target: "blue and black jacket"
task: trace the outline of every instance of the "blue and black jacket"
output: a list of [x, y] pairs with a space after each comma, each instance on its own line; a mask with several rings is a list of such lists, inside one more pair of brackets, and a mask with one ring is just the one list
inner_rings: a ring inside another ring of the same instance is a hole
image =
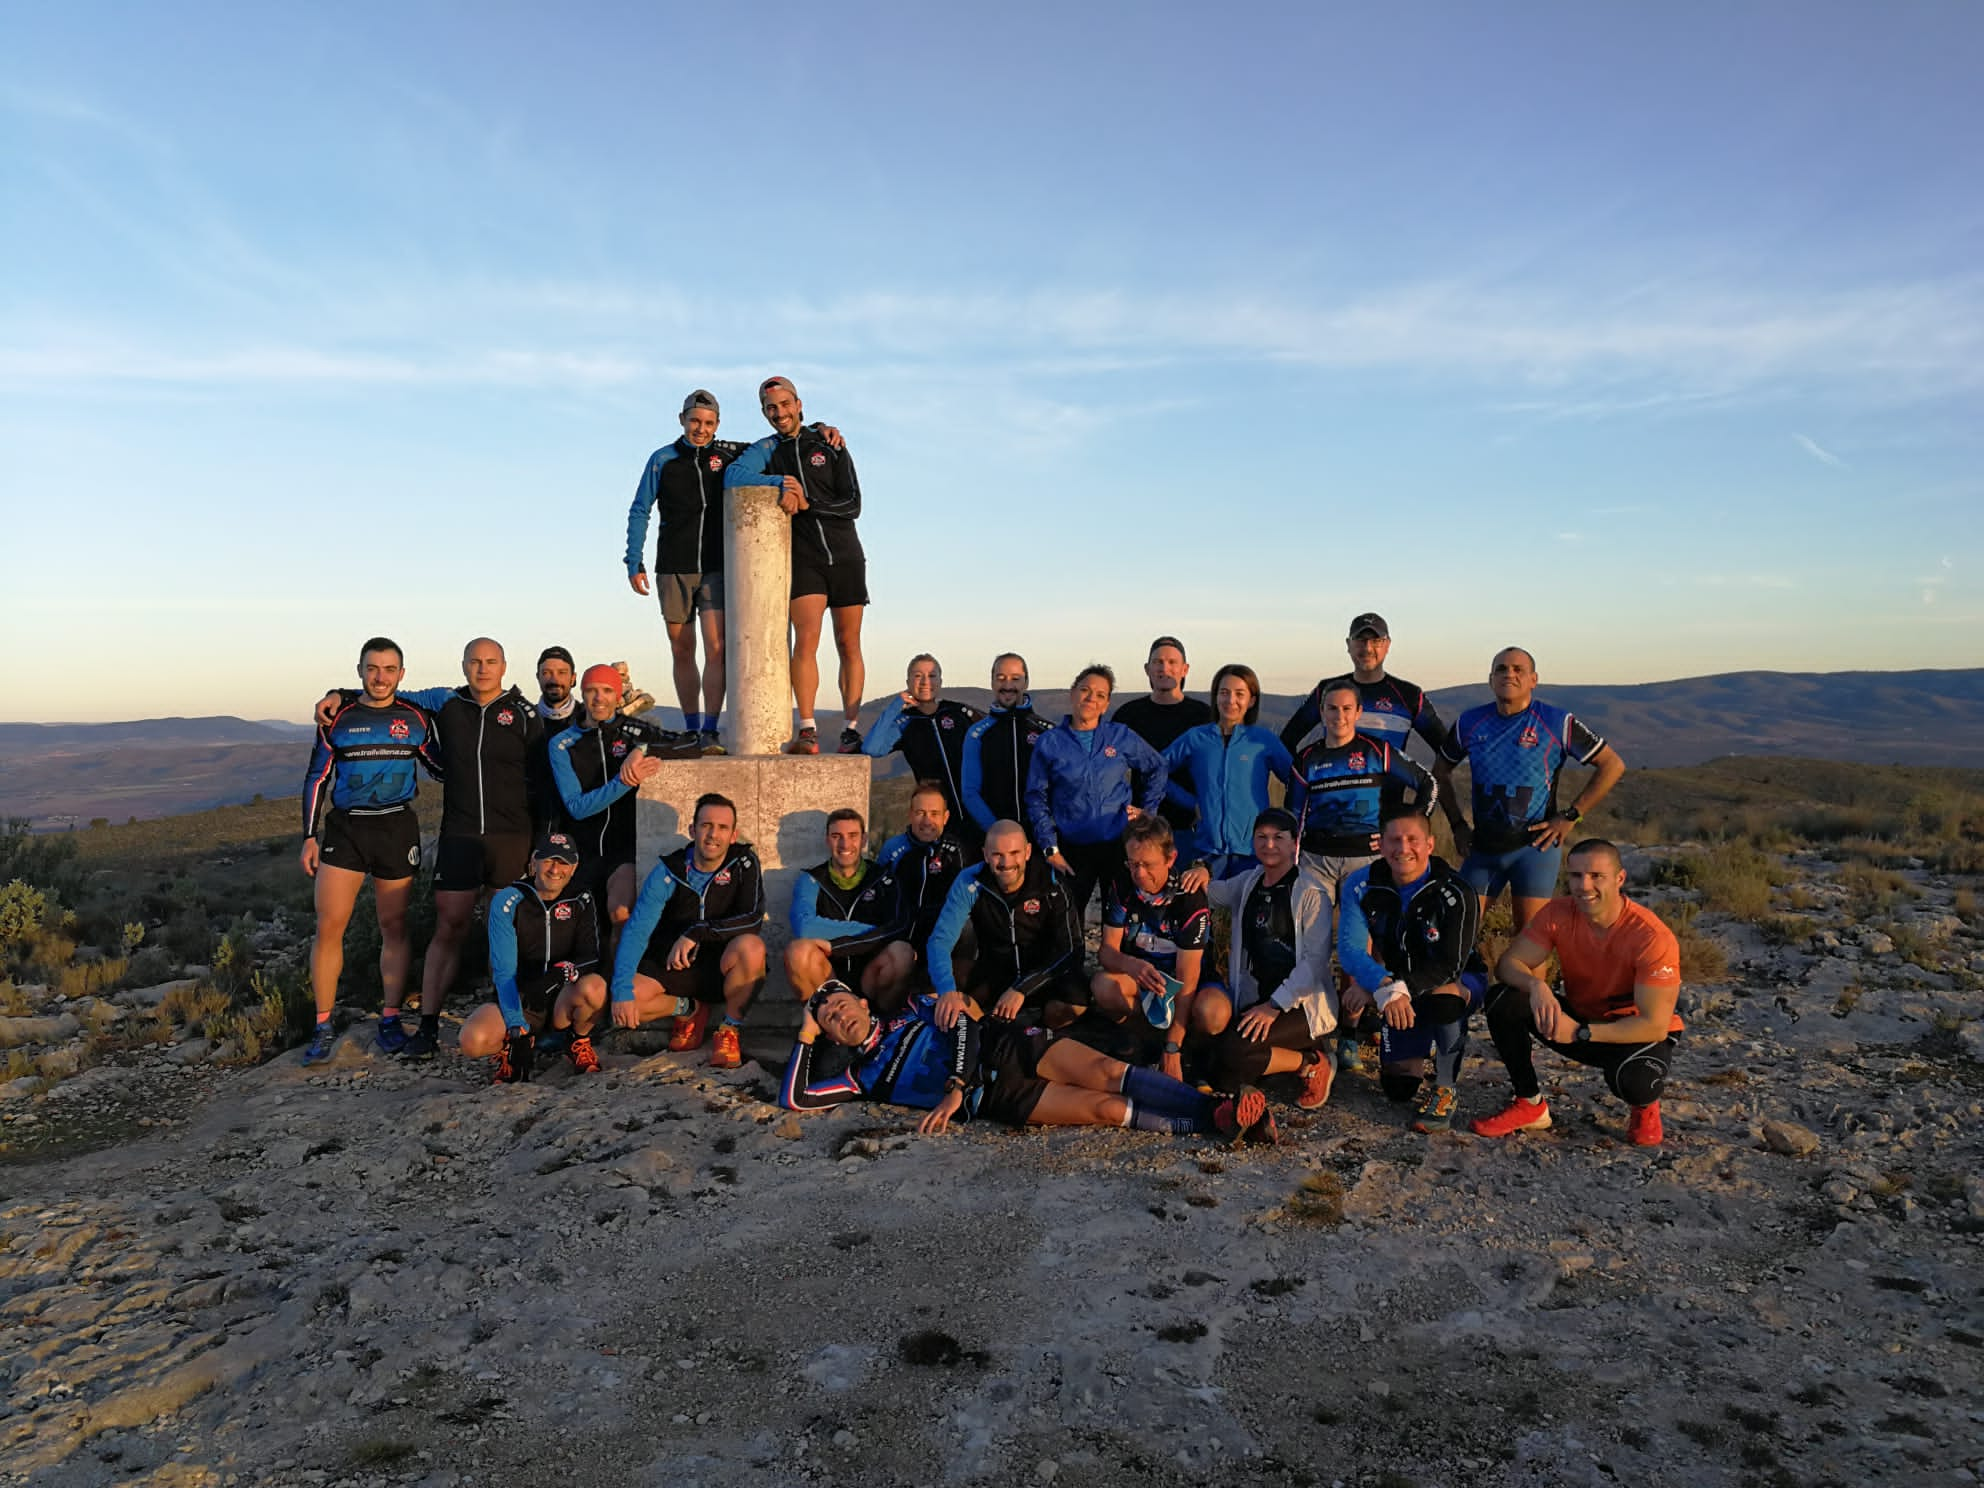
[[589, 858], [617, 864], [631, 861], [635, 852], [635, 789], [618, 779], [620, 768], [641, 743], [618, 714], [595, 726], [582, 711], [578, 723], [550, 740], [549, 763], [566, 820]]
[[343, 704], [328, 725], [319, 725], [303, 791], [304, 835], [317, 838], [332, 809], [358, 816], [383, 815], [410, 805], [417, 795], [418, 770], [423, 768], [436, 779], [444, 779], [445, 767], [439, 751], [438, 731], [433, 715], [417, 704], [399, 697], [380, 708], [361, 702]]
[[1168, 773], [1167, 800], [1196, 812], [1196, 818], [1180, 837], [1179, 850], [1187, 860], [1225, 855], [1251, 856], [1254, 819], [1271, 804], [1268, 789], [1270, 779], [1287, 780], [1292, 761], [1288, 752], [1269, 729], [1242, 723], [1226, 734], [1217, 722], [1190, 729], [1163, 751]]
[[515, 685], [486, 704], [478, 704], [465, 686], [401, 691], [399, 695], [428, 710], [435, 717], [445, 778], [440, 834], [447, 837], [484, 835], [490, 833], [528, 834], [545, 822], [554, 803], [537, 799], [533, 792], [540, 784], [530, 761], [544, 743], [544, 729], [535, 707]]
[[651, 507], [659, 520], [654, 573], [721, 574], [724, 564], [724, 516], [722, 495], [726, 468], [746, 447], [739, 442], [714, 440], [701, 447], [690, 444], [685, 436], [651, 454], [629, 510], [625, 564], [629, 577], [647, 568], [642, 558]]
[[664, 856], [644, 879], [616, 949], [610, 992], [615, 1003], [634, 1000], [634, 977], [651, 946], [660, 957], [684, 934], [699, 946], [698, 955], [715, 954], [739, 935], [760, 930], [765, 916], [762, 868], [750, 843], [732, 843], [719, 867], [706, 873], [693, 866], [691, 845]]
[[1030, 694], [1010, 709], [995, 707], [968, 729], [961, 757], [961, 791], [965, 810], [982, 835], [1001, 819], [1025, 823], [1024, 794], [1037, 739], [1053, 728], [1053, 723], [1034, 712]]
[[1417, 685], [1387, 674], [1370, 683], [1358, 681], [1353, 672], [1319, 681], [1281, 730], [1280, 740], [1291, 753], [1298, 752], [1309, 735], [1321, 725], [1321, 701], [1328, 691], [1348, 683], [1357, 689], [1363, 709], [1357, 724], [1358, 732], [1384, 741], [1403, 753], [1410, 734], [1417, 733], [1436, 757], [1444, 743], [1448, 732], [1430, 698]]
[[800, 872], [795, 879], [790, 909], [790, 925], [793, 938], [822, 940], [831, 943], [835, 954], [861, 954], [877, 949], [899, 936], [898, 887], [892, 875], [876, 861], [863, 859], [861, 877], [852, 886], [842, 887], [834, 881], [831, 860]]
[[1478, 997], [1487, 985], [1486, 964], [1477, 946], [1480, 913], [1477, 892], [1444, 859], [1434, 856], [1425, 874], [1413, 884], [1398, 886], [1388, 864], [1381, 859], [1351, 873], [1340, 885], [1337, 955], [1340, 966], [1366, 993], [1373, 993], [1388, 980], [1399, 979], [1414, 998], [1457, 981]]
[[1452, 764], [1469, 763], [1473, 806], [1473, 846], [1476, 853], [1502, 853], [1532, 844], [1529, 829], [1556, 814], [1557, 783], [1567, 761], [1590, 764], [1606, 746], [1604, 741], [1568, 711], [1532, 699], [1527, 709], [1503, 716], [1492, 702], [1463, 712], [1442, 748], [1442, 758]]
[[1020, 886], [1009, 895], [1001, 890], [985, 864], [974, 865], [961, 873], [951, 888], [927, 943], [927, 967], [933, 988], [940, 994], [958, 990], [954, 957], [973, 961], [972, 982], [981, 989], [1014, 990], [1031, 999], [1059, 975], [1080, 970], [1083, 943], [1071, 898], [1054, 870], [1037, 854], [1028, 861]]
[[1288, 807], [1297, 816], [1302, 850], [1324, 856], [1369, 856], [1377, 851], [1375, 843], [1386, 806], [1402, 800], [1406, 789], [1415, 792], [1413, 804], [1424, 816], [1433, 814], [1438, 789], [1431, 775], [1397, 748], [1360, 733], [1341, 746], [1332, 746], [1320, 738], [1305, 747], [1294, 761]]
[[725, 486], [780, 486], [784, 477], [798, 477], [809, 505], [792, 517], [792, 553], [795, 566], [803, 564], [831, 567], [836, 563], [862, 561], [863, 555], [855, 524], [861, 513], [861, 492], [852, 459], [845, 448], [834, 449], [821, 434], [819, 425], [802, 426], [796, 439], [774, 434], [749, 445], [724, 471]]
[[948, 699], [939, 699], [930, 715], [905, 705], [899, 694], [887, 703], [863, 742], [863, 752], [876, 759], [900, 751], [917, 779], [932, 781], [942, 790], [954, 827], [965, 828], [968, 821], [962, 791], [964, 744], [970, 728], [984, 716], [972, 706]]
[[912, 999], [899, 1015], [873, 1026], [868, 1040], [859, 1050], [849, 1050], [852, 1060], [842, 1075], [815, 1084], [813, 1079], [814, 1042], [796, 1042], [782, 1082], [780, 1103], [790, 1111], [820, 1110], [862, 1098], [925, 1110], [939, 1105], [953, 1077], [966, 1084], [964, 1112], [977, 1109], [979, 1089], [979, 1034], [976, 1020], [961, 1015], [949, 1032], [937, 1028], [934, 1017], [935, 999], [925, 995]]
[[905, 831], [886, 841], [877, 858], [895, 882], [897, 894], [895, 918], [901, 937], [920, 948], [925, 944], [945, 904], [952, 885], [966, 866], [966, 852], [958, 839], [947, 833], [930, 843], [921, 843]]
[[1060, 725], [1037, 739], [1025, 791], [1026, 817], [1040, 856], [1052, 856], [1063, 841], [1080, 845], [1119, 841], [1127, 824], [1127, 808], [1133, 803], [1146, 813], [1155, 813], [1165, 794], [1168, 776], [1163, 758], [1132, 729], [1109, 720], [1090, 730], [1076, 731], [1067, 715]]
[[546, 1005], [568, 979], [562, 967], [571, 966], [573, 978], [596, 966], [600, 955], [596, 907], [590, 892], [570, 887], [554, 900], [544, 900], [531, 880], [523, 879], [500, 890], [491, 898], [488, 910], [488, 938], [490, 971], [506, 1028], [526, 1027], [526, 1004]]

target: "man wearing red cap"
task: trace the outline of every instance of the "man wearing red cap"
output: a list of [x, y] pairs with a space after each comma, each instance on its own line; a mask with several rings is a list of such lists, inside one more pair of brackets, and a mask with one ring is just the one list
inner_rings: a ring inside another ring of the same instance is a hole
[[830, 610], [839, 663], [838, 683], [845, 717], [838, 748], [843, 755], [861, 752], [862, 739], [856, 723], [866, 674], [860, 644], [863, 611], [868, 602], [864, 554], [855, 526], [861, 511], [861, 495], [855, 469], [846, 448], [833, 445], [818, 427], [806, 427], [797, 391], [786, 377], [767, 378], [759, 388], [761, 407], [775, 434], [753, 444], [724, 470], [724, 486], [766, 486], [780, 489], [780, 505], [792, 519], [790, 616], [793, 632], [791, 680], [798, 711], [798, 727], [788, 753], [818, 754], [820, 737], [813, 713], [820, 681], [817, 654], [823, 623]]
[[635, 897], [635, 789], [661, 766], [645, 754], [643, 725], [618, 714], [623, 682], [611, 664], [588, 666], [580, 681], [584, 712], [579, 722], [552, 740], [549, 753], [552, 774], [575, 838], [584, 854], [581, 886], [604, 900], [613, 931], [628, 919]]

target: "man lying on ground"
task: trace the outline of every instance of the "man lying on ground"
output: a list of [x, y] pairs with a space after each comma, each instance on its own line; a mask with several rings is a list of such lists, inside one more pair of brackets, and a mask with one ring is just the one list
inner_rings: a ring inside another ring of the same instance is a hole
[[[783, 1083], [780, 1102], [789, 1110], [817, 1110], [864, 1098], [926, 1111], [918, 1129], [931, 1134], [976, 1116], [1015, 1126], [1119, 1126], [1178, 1135], [1213, 1132], [1235, 1140], [1273, 1141], [1273, 1122], [1262, 1094], [1250, 1087], [1229, 1098], [1206, 1095], [1157, 1072], [1130, 1066], [1043, 1029], [958, 1017], [947, 1030], [938, 1025], [934, 998], [917, 997], [895, 1019], [877, 1020], [867, 1002], [843, 983], [829, 981], [810, 1002]], [[843, 1075], [815, 1085], [811, 1078], [815, 1044], [821, 1035], [856, 1054]]]

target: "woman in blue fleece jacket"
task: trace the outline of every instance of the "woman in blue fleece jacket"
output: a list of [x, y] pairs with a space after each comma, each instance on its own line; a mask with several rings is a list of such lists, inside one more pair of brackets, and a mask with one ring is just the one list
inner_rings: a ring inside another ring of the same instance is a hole
[[1214, 675], [1211, 696], [1215, 722], [1190, 729], [1163, 752], [1169, 775], [1167, 799], [1196, 812], [1196, 822], [1178, 841], [1181, 863], [1203, 863], [1216, 880], [1256, 867], [1252, 839], [1255, 820], [1270, 805], [1269, 780], [1276, 777], [1287, 783], [1292, 766], [1291, 754], [1272, 731], [1257, 725], [1260, 692], [1257, 675], [1247, 665], [1227, 664]]
[[1105, 720], [1116, 680], [1110, 667], [1092, 663], [1077, 676], [1070, 693], [1070, 712], [1059, 727], [1039, 736], [1029, 769], [1024, 804], [1036, 848], [1067, 884], [1078, 917], [1097, 886], [1122, 866], [1121, 835], [1131, 818], [1156, 811], [1166, 791], [1167, 771], [1163, 758], [1128, 727]]

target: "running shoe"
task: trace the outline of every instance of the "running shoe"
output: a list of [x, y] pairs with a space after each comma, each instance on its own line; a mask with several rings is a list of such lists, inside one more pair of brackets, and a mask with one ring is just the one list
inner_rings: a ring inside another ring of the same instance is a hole
[[727, 756], [727, 751], [716, 730], [703, 730], [698, 737], [698, 746], [700, 754], [704, 756]]
[[1631, 1107], [1627, 1136], [1631, 1144], [1638, 1146], [1656, 1146], [1662, 1143], [1664, 1132], [1659, 1102], [1657, 1100], [1644, 1106]]
[[[1505, 1108], [1496, 1114], [1470, 1121], [1470, 1130], [1481, 1137], [1502, 1138], [1524, 1130], [1541, 1130], [1551, 1126], [1551, 1116], [1546, 1102], [1539, 1098], [1534, 1100], [1517, 1097]], [[1655, 1124], [1657, 1131], [1658, 1121], [1656, 1113]]]
[[581, 1075], [597, 1073], [601, 1068], [601, 1063], [589, 1036], [576, 1036], [571, 1039], [568, 1054], [574, 1072]]
[[417, 1029], [414, 1033], [406, 1038], [401, 1054], [403, 1060], [411, 1062], [426, 1062], [435, 1059], [438, 1041], [435, 1035], [422, 1029]]
[[1457, 1090], [1452, 1086], [1432, 1085], [1421, 1096], [1412, 1125], [1412, 1130], [1423, 1133], [1450, 1131], [1457, 1102]]
[[495, 1078], [496, 1083], [527, 1083], [533, 1078], [535, 1063], [535, 1039], [527, 1032], [509, 1032], [497, 1060]]
[[1312, 1054], [1299, 1072], [1301, 1084], [1295, 1103], [1301, 1110], [1317, 1110], [1328, 1103], [1335, 1076], [1334, 1060], [1331, 1051], [1323, 1050]]
[[700, 1048], [704, 1040], [709, 1018], [710, 1004], [698, 1003], [694, 1012], [685, 1017], [677, 1017], [668, 1047], [669, 1052], [686, 1052]]
[[850, 726], [844, 728], [839, 739], [838, 752], [844, 756], [862, 753], [863, 737], [857, 728]]
[[819, 751], [819, 739], [817, 727], [803, 727], [798, 730], [794, 737], [785, 747], [785, 753], [793, 755], [817, 755]]
[[408, 1035], [399, 1017], [396, 1013], [389, 1017], [384, 1015], [380, 1016], [376, 1038], [376, 1047], [382, 1054], [393, 1055], [401, 1053], [409, 1042]]
[[302, 1063], [307, 1066], [323, 1062], [331, 1056], [336, 1040], [331, 1022], [323, 1022], [316, 1025], [312, 1037], [303, 1054]]
[[727, 1023], [718, 1025], [713, 1037], [709, 1064], [712, 1069], [729, 1070], [739, 1068], [743, 1062], [738, 1031], [736, 1027]]
[[1256, 1087], [1247, 1084], [1234, 1095], [1221, 1100], [1215, 1106], [1212, 1119], [1217, 1132], [1236, 1145], [1245, 1140], [1265, 1121], [1272, 1127], [1272, 1120], [1264, 1094]]

